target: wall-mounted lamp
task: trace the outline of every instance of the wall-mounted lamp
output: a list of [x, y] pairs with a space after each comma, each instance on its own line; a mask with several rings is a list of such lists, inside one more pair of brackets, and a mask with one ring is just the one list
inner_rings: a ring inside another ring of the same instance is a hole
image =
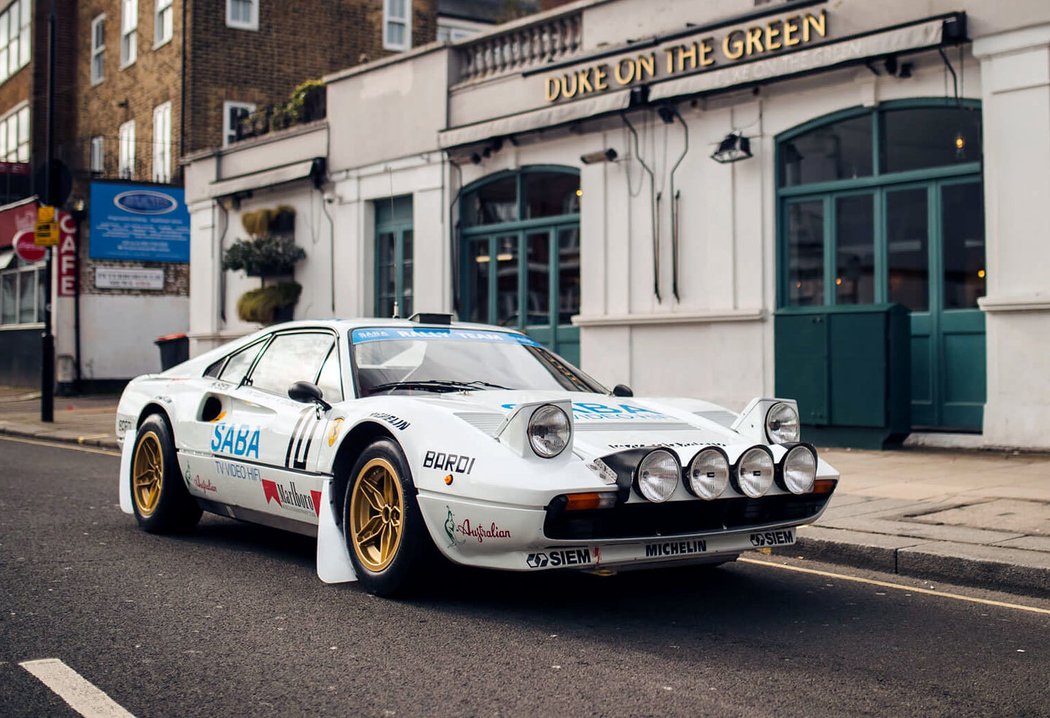
[[730, 163], [753, 157], [750, 147], [750, 139], [742, 135], [738, 130], [729, 134], [719, 143], [718, 147], [710, 157], [720, 163]]
[[616, 160], [618, 155], [615, 149], [610, 148], [603, 150], [584, 154], [579, 157], [582, 164], [590, 164], [604, 162], [612, 162]]
[[961, 160], [966, 159], [967, 155], [966, 150], [966, 138], [960, 129], [955, 135], [953, 143], [956, 159]]

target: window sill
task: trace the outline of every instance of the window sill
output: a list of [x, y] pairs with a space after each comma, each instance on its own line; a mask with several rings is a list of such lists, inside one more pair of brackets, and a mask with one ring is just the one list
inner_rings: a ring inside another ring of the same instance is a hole
[[137, 57], [127, 62], [122, 62], [118, 69], [122, 71], [128, 68], [135, 64]]
[[43, 322], [26, 322], [28, 323], [14, 324], [0, 324], [0, 332], [10, 331], [31, 330], [38, 330], [43, 328], [44, 326]]
[[155, 40], [153, 45], [151, 49], [155, 51], [159, 48], [172, 43], [173, 36], [165, 39], [161, 41], [157, 41]]
[[230, 29], [253, 31], [258, 31], [259, 29], [258, 23], [237, 23], [227, 20], [226, 27]]

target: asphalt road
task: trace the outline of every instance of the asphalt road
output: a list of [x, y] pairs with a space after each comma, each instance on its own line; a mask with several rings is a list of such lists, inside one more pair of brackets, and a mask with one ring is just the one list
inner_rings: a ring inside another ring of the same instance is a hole
[[[117, 506], [117, 457], [0, 439], [0, 716], [76, 715], [64, 702], [18, 663], [58, 657], [135, 716], [348, 715], [362, 716], [559, 715], [745, 716], [890, 715], [1050, 715], [1050, 615], [784, 569], [762, 556], [713, 570], [682, 569], [602, 577], [574, 574], [514, 575], [456, 569], [424, 599], [400, 603], [371, 597], [354, 585], [326, 586], [313, 574], [313, 541], [206, 515], [196, 535], [175, 539], [145, 535]], [[939, 590], [1047, 609], [1047, 601], [939, 586]], [[901, 578], [852, 571], [852, 575], [900, 583]], [[843, 569], [789, 561], [790, 565], [842, 573]]]

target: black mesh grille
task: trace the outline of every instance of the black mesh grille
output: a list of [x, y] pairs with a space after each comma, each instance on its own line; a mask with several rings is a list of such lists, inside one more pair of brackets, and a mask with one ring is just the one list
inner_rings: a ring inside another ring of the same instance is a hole
[[565, 501], [560, 497], [548, 507], [544, 527], [546, 538], [564, 540], [591, 540], [669, 536], [727, 529], [740, 529], [790, 521], [803, 521], [818, 514], [830, 498], [830, 494], [814, 495], [773, 495], [757, 499], [735, 498], [706, 501], [684, 501], [661, 504], [644, 503], [624, 504], [611, 509], [564, 512]]

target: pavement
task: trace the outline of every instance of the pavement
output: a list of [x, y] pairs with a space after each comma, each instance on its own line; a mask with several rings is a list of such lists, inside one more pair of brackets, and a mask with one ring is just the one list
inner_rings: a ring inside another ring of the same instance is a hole
[[[919, 578], [1050, 598], [1050, 455], [1012, 451], [1004, 452], [911, 448], [889, 451], [818, 449], [821, 456], [842, 473], [842, 478], [829, 507], [819, 521], [800, 530], [798, 544], [778, 551], [787, 555]], [[39, 391], [0, 386], [0, 434], [118, 449], [114, 431], [115, 396], [55, 397], [54, 423], [41, 423]]]

